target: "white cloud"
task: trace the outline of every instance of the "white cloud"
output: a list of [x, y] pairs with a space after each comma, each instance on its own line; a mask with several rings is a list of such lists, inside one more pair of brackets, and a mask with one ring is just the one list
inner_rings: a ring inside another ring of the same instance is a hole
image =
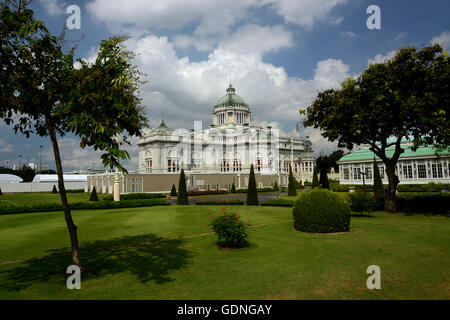
[[353, 32], [351, 31], [340, 31], [339, 33], [341, 37], [346, 38], [350, 38], [350, 39], [354, 38], [358, 38], [359, 36]]
[[402, 32], [398, 33], [396, 37], [395, 36], [394, 41], [400, 41], [402, 39], [406, 38], [407, 34], [406, 32]]
[[432, 38], [430, 42], [432, 44], [437, 43], [441, 45], [444, 49], [450, 49], [450, 31], [444, 31], [439, 35]]
[[0, 137], [0, 151], [3, 153], [9, 153], [14, 152], [14, 146], [11, 144], [7, 143], [3, 140]]
[[54, 15], [61, 15], [65, 14], [65, 10], [64, 7], [66, 6], [64, 2], [60, 2], [59, 0], [38, 0], [42, 5], [45, 9], [47, 13], [48, 14], [53, 16]]
[[396, 50], [393, 50], [385, 54], [377, 54], [373, 59], [369, 59], [368, 61], [369, 65], [371, 63], [382, 63], [393, 58], [395, 56], [396, 52]]
[[272, 2], [274, 7], [280, 15], [282, 15], [286, 21], [309, 28], [312, 28], [314, 24], [317, 20], [324, 21], [336, 25], [340, 24], [344, 18], [340, 16], [336, 17], [331, 14], [332, 10], [339, 4], [345, 4], [348, 0], [304, 0], [300, 1], [296, 0], [280, 0], [276, 1], [267, 1]]

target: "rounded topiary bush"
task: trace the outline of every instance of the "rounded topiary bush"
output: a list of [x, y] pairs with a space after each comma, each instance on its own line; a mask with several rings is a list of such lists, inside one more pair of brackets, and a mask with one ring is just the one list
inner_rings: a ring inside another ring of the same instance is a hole
[[295, 200], [293, 209], [294, 225], [295, 229], [306, 232], [322, 233], [345, 232], [350, 231], [350, 218], [351, 214], [349, 206], [347, 202], [344, 198], [333, 192], [325, 189], [315, 189], [309, 192], [302, 192], [299, 197]]

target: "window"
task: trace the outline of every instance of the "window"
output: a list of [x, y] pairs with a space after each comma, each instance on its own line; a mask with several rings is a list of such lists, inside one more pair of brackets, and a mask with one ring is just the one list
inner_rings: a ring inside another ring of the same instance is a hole
[[443, 177], [442, 168], [442, 164], [440, 163], [433, 163], [432, 166], [432, 177], [435, 178], [441, 178]]
[[225, 160], [221, 161], [221, 172], [229, 172], [230, 170], [230, 165], [229, 161]]
[[405, 179], [411, 179], [413, 178], [412, 169], [412, 165], [410, 164], [404, 164], [403, 167], [403, 175]]
[[372, 168], [370, 167], [366, 167], [365, 170], [366, 177], [365, 178], [370, 180], [371, 178], [372, 180]]
[[143, 178], [127, 178], [127, 192], [134, 193], [139, 193], [143, 192]]
[[343, 179], [345, 180], [349, 180], [350, 178], [349, 172], [349, 168], [344, 168], [343, 171]]
[[289, 172], [289, 162], [285, 162], [284, 165], [284, 172]]
[[233, 163], [233, 170], [234, 172], [239, 171], [243, 170], [242, 169], [241, 161], [239, 160], [234, 160]]
[[196, 185], [198, 185], [203, 186], [204, 184], [204, 179], [202, 178], [197, 178], [196, 181]]
[[361, 173], [361, 169], [359, 168], [354, 168], [354, 180], [361, 180], [362, 178]]
[[381, 179], [384, 179], [384, 175], [385, 169], [384, 171], [384, 166], [379, 166], [379, 170]]
[[145, 168], [147, 172], [152, 172], [152, 159], [150, 158], [146, 158], [145, 161]]
[[177, 159], [168, 159], [168, 166], [167, 168], [168, 172], [178, 172], [180, 169], [179, 164], [179, 160]]
[[256, 169], [259, 173], [261, 170], [262, 164], [262, 160], [257, 160], [256, 165]]
[[426, 169], [426, 165], [424, 164], [419, 164], [417, 165], [418, 173], [418, 178], [421, 179], [425, 179], [427, 178]]

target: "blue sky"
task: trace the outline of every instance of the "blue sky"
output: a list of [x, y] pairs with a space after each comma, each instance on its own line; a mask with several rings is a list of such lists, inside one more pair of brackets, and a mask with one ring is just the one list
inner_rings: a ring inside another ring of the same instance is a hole
[[[173, 128], [191, 128], [194, 120], [202, 120], [205, 128], [210, 125], [212, 107], [225, 92], [230, 77], [237, 91], [250, 106], [254, 121], [263, 124], [270, 124], [290, 135], [301, 118], [297, 108], [308, 106], [318, 91], [338, 86], [345, 77], [357, 75], [365, 69], [369, 61], [381, 61], [392, 56], [401, 46], [424, 46], [436, 41], [448, 50], [450, 43], [450, 0], [418, 1], [306, 0], [232, 0], [228, 1], [176, 0], [153, 1], [133, 0], [93, 0], [81, 1], [59, 0], [34, 0], [31, 6], [39, 19], [43, 21], [54, 34], [61, 31], [68, 16], [65, 9], [70, 5], [78, 5], [81, 10], [81, 30], [67, 30], [67, 39], [78, 40], [77, 56], [88, 60], [94, 58], [100, 41], [116, 34], [127, 34], [132, 37], [127, 44], [129, 48], [139, 54], [135, 62], [147, 75], [149, 82], [141, 91], [152, 126], [158, 126], [163, 110], [166, 123]], [[13, 133], [3, 122], [0, 126], [0, 165], [18, 163], [20, 154], [23, 162], [39, 162], [39, 146], [44, 145], [43, 162], [55, 167], [49, 140], [37, 137], [26, 139]], [[65, 171], [100, 165], [99, 153], [79, 148], [77, 137], [67, 136], [60, 140]], [[315, 153], [323, 149], [328, 153], [337, 146], [321, 138], [319, 131], [311, 128], [302, 129], [300, 134], [311, 136]], [[366, 25], [368, 5], [378, 5], [381, 11], [381, 30], [369, 30]], [[137, 148], [135, 144], [128, 149], [133, 159], [126, 164], [129, 169], [137, 168]]]

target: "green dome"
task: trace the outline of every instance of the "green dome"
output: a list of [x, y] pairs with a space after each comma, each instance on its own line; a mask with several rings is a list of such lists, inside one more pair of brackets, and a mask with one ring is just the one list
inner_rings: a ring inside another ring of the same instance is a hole
[[159, 130], [166, 131], [172, 131], [174, 130], [168, 127], [167, 126], [164, 121], [163, 119], [160, 125], [157, 129]]
[[243, 105], [247, 106], [247, 105], [243, 99], [235, 93], [235, 89], [233, 88], [231, 84], [230, 84], [226, 91], [227, 91], [227, 94], [221, 98], [219, 100], [216, 105], [216, 106], [227, 105]]

